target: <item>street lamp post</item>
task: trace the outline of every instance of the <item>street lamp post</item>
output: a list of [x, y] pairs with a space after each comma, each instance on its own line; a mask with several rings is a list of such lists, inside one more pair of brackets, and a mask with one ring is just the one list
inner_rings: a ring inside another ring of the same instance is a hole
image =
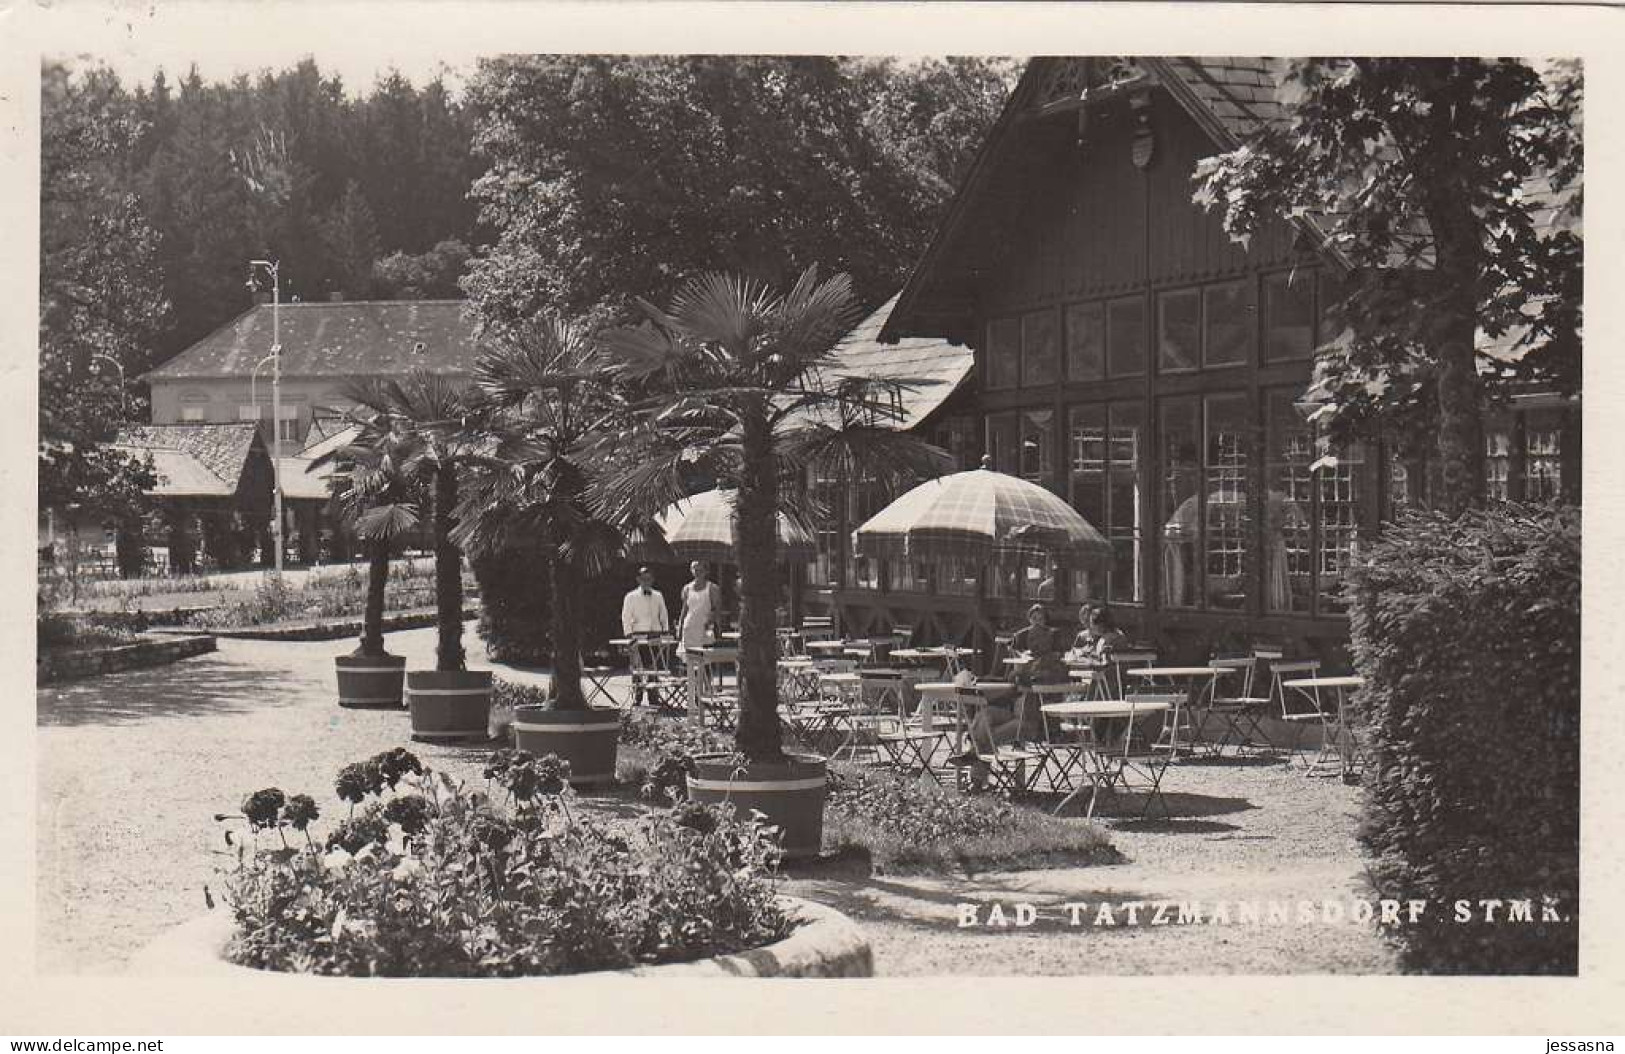
[[128, 394], [126, 384], [126, 377], [124, 368], [119, 360], [104, 352], [99, 352], [92, 355], [91, 360], [91, 371], [95, 372], [97, 362], [104, 361], [109, 363], [118, 371], [121, 399], [121, 410], [127, 417], [128, 403]]
[[280, 353], [280, 300], [279, 261], [251, 260], [248, 284], [251, 289], [256, 289], [258, 272], [262, 269], [270, 277], [273, 296], [273, 339], [269, 357], [272, 364], [272, 398], [273, 420], [271, 449], [272, 455], [274, 507], [273, 535], [275, 570], [279, 577], [283, 571], [284, 557], [283, 526], [283, 494], [280, 478]]

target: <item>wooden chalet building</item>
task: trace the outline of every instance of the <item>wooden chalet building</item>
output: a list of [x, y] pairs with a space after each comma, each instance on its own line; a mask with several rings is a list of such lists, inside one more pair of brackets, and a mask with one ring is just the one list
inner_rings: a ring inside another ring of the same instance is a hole
[[[987, 452], [997, 469], [1035, 481], [1067, 499], [1112, 541], [1116, 558], [1102, 574], [1044, 567], [918, 567], [862, 560], [851, 549], [850, 531], [887, 500], [858, 481], [820, 481], [840, 514], [806, 576], [804, 610], [837, 612], [843, 630], [856, 636], [911, 625], [920, 639], [968, 641], [1015, 627], [1035, 599], [1070, 626], [1081, 602], [1107, 602], [1131, 634], [1178, 658], [1265, 641], [1335, 658], [1348, 638], [1341, 586], [1360, 548], [1401, 505], [1428, 500], [1429, 465], [1400, 459], [1381, 444], [1332, 450], [1316, 435], [1305, 400], [1316, 348], [1330, 339], [1323, 312], [1338, 294], [1339, 265], [1319, 253], [1320, 239], [1284, 220], [1241, 247], [1192, 198], [1198, 160], [1232, 148], [1256, 123], [1280, 118], [1271, 62], [1247, 58], [1042, 58], [1030, 62], [939, 230], [899, 296], [853, 335], [842, 355], [909, 375], [935, 359], [943, 366], [934, 392], [904, 424], [941, 443], [968, 469]], [[1491, 497], [1578, 499], [1579, 404], [1531, 396], [1485, 423]]]

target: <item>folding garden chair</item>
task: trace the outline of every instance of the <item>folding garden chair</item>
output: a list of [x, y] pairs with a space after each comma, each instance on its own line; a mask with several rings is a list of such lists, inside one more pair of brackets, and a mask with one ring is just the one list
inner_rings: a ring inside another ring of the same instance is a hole
[[1106, 655], [1106, 664], [1093, 680], [1095, 697], [1123, 699], [1127, 688], [1123, 671], [1130, 668], [1152, 666], [1158, 658], [1156, 651], [1140, 648], [1125, 648], [1111, 651]]
[[[1095, 753], [1098, 761], [1096, 792], [1085, 815], [1093, 816], [1101, 791], [1112, 793], [1124, 792], [1145, 793], [1146, 800], [1138, 818], [1148, 818], [1153, 808], [1160, 804], [1163, 818], [1172, 816], [1160, 785], [1172, 758], [1169, 752], [1156, 747], [1155, 737], [1146, 735], [1140, 717], [1131, 716], [1124, 732], [1121, 746]], [[1134, 705], [1155, 705], [1170, 717], [1175, 707], [1183, 705], [1187, 695], [1182, 692], [1144, 692], [1130, 697]]]
[[685, 648], [685, 656], [695, 673], [690, 679], [691, 702], [697, 707], [701, 722], [709, 721], [718, 731], [729, 732], [736, 728], [738, 704], [737, 677], [737, 648]]
[[[1219, 668], [1236, 670], [1241, 678], [1241, 683], [1235, 694], [1215, 694], [1209, 701], [1208, 712], [1221, 718], [1224, 722], [1223, 734], [1217, 745], [1217, 752], [1221, 753], [1226, 746], [1236, 745], [1238, 756], [1253, 748], [1253, 738], [1264, 738], [1268, 750], [1270, 746], [1260, 727], [1260, 722], [1271, 701], [1268, 695], [1254, 695], [1258, 661], [1256, 654], [1240, 657], [1222, 657], [1211, 660], [1210, 665]], [[1220, 678], [1221, 687], [1235, 683], [1233, 678], [1228, 680]]]
[[1293, 736], [1289, 751], [1289, 761], [1303, 759], [1301, 745], [1303, 730], [1307, 727], [1319, 727], [1325, 737], [1327, 724], [1326, 716], [1314, 694], [1285, 687], [1283, 681], [1317, 676], [1320, 666], [1319, 660], [1272, 661], [1271, 668], [1271, 697], [1279, 704], [1281, 720], [1293, 728]]
[[[976, 745], [978, 759], [987, 768], [992, 785], [1014, 796], [1028, 793], [1037, 783], [1044, 772], [1047, 754], [1017, 739], [1008, 744], [995, 744], [992, 751], [985, 751]], [[1027, 693], [1021, 691], [1018, 695], [1015, 711], [1019, 727], [1025, 727], [1025, 713], [1028, 702]], [[962, 689], [979, 699], [984, 698], [976, 688]]]

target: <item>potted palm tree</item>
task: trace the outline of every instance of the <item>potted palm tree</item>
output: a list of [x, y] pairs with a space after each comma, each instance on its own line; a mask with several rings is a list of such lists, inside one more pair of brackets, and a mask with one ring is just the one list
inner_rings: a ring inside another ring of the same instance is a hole
[[401, 708], [406, 658], [387, 653], [382, 633], [385, 597], [392, 547], [420, 523], [416, 494], [401, 470], [400, 452], [384, 432], [367, 444], [352, 442], [315, 460], [307, 472], [329, 463], [336, 465], [331, 482], [332, 501], [339, 518], [362, 542], [368, 559], [367, 591], [360, 644], [352, 654], [335, 656], [340, 706], [362, 708]]
[[360, 381], [345, 385], [340, 394], [370, 416], [356, 422], [363, 428], [356, 445], [393, 450], [402, 479], [429, 495], [435, 567], [437, 662], [433, 671], [407, 671], [406, 694], [414, 738], [428, 740], [487, 739], [492, 679], [490, 671], [468, 671], [463, 643], [462, 551], [453, 539], [458, 501], [459, 473], [471, 447], [467, 433], [468, 395], [440, 376], [419, 369], [397, 382]]
[[666, 312], [641, 302], [647, 322], [606, 332], [600, 341], [631, 388], [644, 393], [633, 402], [638, 426], [627, 438], [637, 456], [606, 479], [601, 500], [612, 515], [649, 514], [686, 496], [695, 476], [706, 476], [734, 492], [739, 590], [740, 717], [735, 738], [739, 757], [700, 758], [688, 786], [693, 797], [762, 811], [782, 828], [788, 855], [817, 854], [821, 840], [825, 758], [785, 754], [778, 712], [775, 622], [777, 605], [778, 513], [810, 530], [821, 515], [804, 485], [808, 469], [821, 466], [841, 478], [870, 477], [890, 486], [938, 474], [948, 466], [945, 453], [897, 429], [900, 381], [837, 376], [831, 368], [837, 343], [857, 322], [860, 311], [845, 274], [822, 280], [811, 267], [783, 294], [748, 279], [711, 273], [685, 283]]
[[624, 547], [620, 533], [593, 514], [586, 502], [595, 450], [625, 411], [610, 382], [608, 366], [580, 325], [541, 316], [487, 334], [492, 350], [475, 363], [477, 402], [473, 423], [482, 438], [471, 457], [455, 537], [473, 553], [519, 548], [536, 553], [549, 570], [552, 669], [550, 706], [518, 706], [514, 726], [517, 746], [541, 757], [552, 753], [570, 762], [572, 784], [605, 784], [614, 778], [621, 713], [613, 708], [590, 708], [582, 690], [582, 642], [586, 580], [607, 568]]

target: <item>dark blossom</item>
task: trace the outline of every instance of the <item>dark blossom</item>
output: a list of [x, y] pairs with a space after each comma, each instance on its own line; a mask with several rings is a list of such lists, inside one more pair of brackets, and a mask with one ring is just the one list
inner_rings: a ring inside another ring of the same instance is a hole
[[289, 798], [282, 811], [282, 820], [297, 830], [304, 831], [309, 824], [319, 818], [319, 810], [316, 803], [310, 796], [301, 794]]
[[257, 791], [246, 798], [242, 804], [242, 812], [254, 829], [266, 829], [277, 826], [280, 811], [286, 801], [284, 793], [280, 789], [272, 787]]
[[341, 769], [335, 782], [335, 792], [341, 800], [358, 803], [364, 800], [368, 792], [367, 776], [361, 763], [350, 763]]
[[386, 821], [399, 824], [407, 835], [417, 835], [425, 829], [430, 816], [429, 802], [421, 796], [410, 795], [391, 799], [384, 808], [383, 816]]

